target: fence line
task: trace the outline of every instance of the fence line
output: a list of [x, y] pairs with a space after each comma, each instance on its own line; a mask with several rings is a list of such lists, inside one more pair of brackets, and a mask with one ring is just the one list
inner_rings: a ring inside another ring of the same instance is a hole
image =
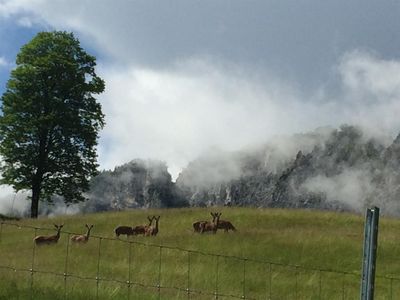
[[[174, 246], [161, 245], [136, 241], [128, 240], [124, 240], [116, 238], [93, 235], [89, 236], [93, 239], [99, 239], [118, 242], [127, 243], [145, 246], [150, 247], [160, 248], [161, 247], [165, 249], [182, 251], [183, 252], [190, 252], [194, 254], [198, 254], [208, 256], [212, 256], [240, 260], [245, 260], [251, 262], [266, 264], [271, 264], [277, 266], [294, 268], [298, 268], [307, 271], [319, 271], [326, 272], [339, 273], [349, 275], [360, 275], [360, 272], [355, 272], [343, 271], [330, 268], [318, 268], [298, 265], [292, 264], [288, 264], [259, 259], [250, 258], [246, 257], [241, 257], [233, 255], [220, 254], [207, 252], [199, 250], [188, 249]], [[52, 228], [37, 227], [29, 225], [23, 225], [12, 223], [4, 222], [0, 222], [2, 224], [19, 227], [20, 228], [29, 228], [39, 230], [43, 230], [50, 231], [54, 229]], [[78, 233], [66, 231], [59, 231], [62, 233], [70, 235], [80, 234], [82, 233]], [[0, 242], [1, 240], [1, 231], [0, 233]], [[400, 280], [400, 276], [399, 278], [392, 278]]]
[[[340, 271], [327, 268], [318, 268], [289, 264], [280, 263], [251, 258], [211, 253], [202, 251], [142, 242], [138, 241], [124, 240], [114, 238], [92, 235], [91, 239], [98, 239], [96, 277], [84, 276], [71, 273], [69, 269], [70, 257], [70, 238], [74, 233], [66, 231], [60, 231], [67, 236], [67, 239], [63, 272], [57, 272], [41, 270], [35, 267], [36, 249], [36, 244], [32, 241], [32, 255], [30, 268], [20, 268], [13, 266], [0, 265], [0, 270], [18, 273], [26, 273], [30, 274], [30, 293], [31, 299], [34, 299], [34, 274], [52, 275], [63, 280], [64, 290], [64, 299], [68, 299], [68, 279], [88, 280], [96, 283], [96, 299], [99, 299], [100, 282], [104, 282], [113, 283], [127, 288], [127, 298], [131, 299], [131, 291], [133, 287], [139, 287], [149, 289], [156, 289], [158, 298], [161, 299], [162, 292], [167, 290], [179, 292], [187, 295], [187, 299], [191, 299], [193, 295], [208, 296], [218, 299], [221, 298], [244, 299], [255, 299], [248, 292], [248, 264], [254, 263], [263, 265], [265, 278], [265, 299], [273, 299], [273, 271], [279, 267], [291, 269], [294, 275], [294, 298], [298, 300], [299, 294], [299, 278], [301, 270], [318, 274], [318, 291], [319, 299], [321, 299], [323, 290], [322, 285], [322, 279], [323, 273], [335, 274], [342, 277], [342, 284], [341, 295], [344, 300], [346, 296], [345, 280], [346, 276], [353, 276], [359, 278], [361, 272], [356, 272]], [[106, 278], [101, 276], [102, 250], [102, 245], [106, 241], [110, 241], [122, 243], [126, 243], [127, 247], [128, 271], [127, 280], [123, 280], [115, 278]], [[155, 284], [148, 284], [138, 281], [137, 278], [132, 278], [132, 262], [136, 259], [132, 253], [132, 246], [137, 245], [158, 249], [158, 262], [157, 279]], [[182, 258], [186, 253], [186, 277], [184, 286], [162, 285], [163, 250], [175, 250], [182, 254]], [[193, 288], [191, 275], [193, 262], [193, 255], [202, 255], [208, 257], [212, 257], [215, 262], [215, 274], [214, 291]], [[223, 259], [237, 260], [241, 265], [241, 283], [240, 294], [230, 294], [222, 292], [219, 285], [221, 280], [220, 274]], [[6, 222], [0, 222], [0, 244], [4, 239], [3, 235], [5, 226], [14, 226], [18, 228], [28, 228], [34, 230], [34, 236], [37, 236], [38, 230], [53, 230], [51, 229]], [[393, 293], [393, 281], [400, 282], [400, 278], [393, 276], [376, 276], [379, 278], [390, 281], [390, 290], [389, 294], [391, 300]]]

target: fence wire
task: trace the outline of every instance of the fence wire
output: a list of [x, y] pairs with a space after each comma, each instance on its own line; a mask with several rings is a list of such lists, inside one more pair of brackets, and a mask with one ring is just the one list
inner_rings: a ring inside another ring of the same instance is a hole
[[[349, 288], [346, 284], [347, 278], [351, 277], [352, 282], [359, 282], [360, 272], [349, 272], [330, 269], [321, 269], [304, 266], [280, 263], [244, 257], [211, 253], [195, 250], [121, 239], [92, 235], [90, 240], [97, 240], [96, 251], [85, 258], [85, 263], [91, 259], [95, 260], [95, 276], [88, 276], [76, 273], [72, 267], [74, 257], [71, 252], [70, 238], [74, 233], [66, 231], [60, 232], [68, 238], [62, 256], [62, 267], [59, 271], [42, 269], [39, 263], [38, 246], [32, 241], [31, 257], [29, 267], [23, 267], [15, 265], [0, 265], [0, 273], [7, 274], [26, 274], [30, 276], [29, 289], [30, 299], [41, 299], [35, 296], [35, 276], [46, 275], [60, 280], [62, 288], [63, 299], [74, 299], [69, 297], [68, 287], [73, 285], [72, 280], [93, 282], [95, 286], [94, 293], [96, 299], [104, 299], [101, 290], [102, 284], [112, 284], [116, 287], [126, 289], [126, 299], [134, 299], [136, 295], [135, 288], [141, 288], [147, 290], [154, 299], [177, 299], [170, 294], [178, 293], [180, 298], [197, 299], [282, 299], [278, 293], [282, 290], [282, 284], [279, 277], [285, 277], [285, 271], [292, 280], [285, 282], [291, 286], [283, 287], [291, 292], [291, 299], [306, 299], [301, 293], [301, 284], [304, 273], [309, 274], [308, 281], [316, 282], [318, 286], [313, 285], [313, 295], [318, 294], [312, 299], [327, 299], [324, 295], [324, 291], [329, 284], [329, 280], [324, 280], [324, 277], [330, 277], [341, 278], [340, 299], [351, 299]], [[122, 278], [102, 271], [102, 267], [108, 262], [107, 243], [111, 243], [112, 250], [118, 245], [126, 245], [125, 251], [126, 255], [120, 259], [129, 268]], [[168, 262], [179, 266], [179, 262], [171, 261], [167, 251], [177, 251], [178, 255], [173, 256], [182, 264], [182, 282], [165, 284], [170, 278], [164, 275], [163, 270], [167, 268]], [[154, 283], [144, 282], [133, 271], [150, 266], [139, 265], [147, 255], [151, 257], [154, 250], [155, 269], [147, 273], [155, 277]], [[6, 227], [16, 227], [20, 229], [29, 229], [33, 231], [33, 237], [37, 236], [39, 230], [49, 231], [53, 229], [6, 222], [0, 222], [0, 243], [4, 243]], [[261, 281], [261, 286], [265, 286], [264, 291], [256, 293], [251, 284], [256, 280], [250, 270], [255, 269], [262, 269], [259, 273], [263, 277], [256, 279]], [[389, 299], [393, 299], [393, 286], [395, 282], [400, 283], [400, 278], [392, 276], [377, 276], [377, 278], [388, 281], [389, 290], [387, 294]], [[205, 282], [205, 287], [196, 282], [196, 275], [202, 272], [202, 268], [210, 271], [209, 281]], [[236, 281], [226, 277], [232, 273], [236, 273]], [[144, 247], [144, 256], [139, 256], [139, 247]], [[202, 260], [204, 257], [209, 264], [205, 266]], [[223, 282], [229, 280], [228, 286]]]

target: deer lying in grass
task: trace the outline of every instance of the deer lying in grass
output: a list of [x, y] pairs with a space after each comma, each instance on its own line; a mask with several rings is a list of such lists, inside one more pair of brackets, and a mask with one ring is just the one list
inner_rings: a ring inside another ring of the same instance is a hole
[[120, 235], [127, 235], [127, 237], [134, 235], [133, 228], [128, 226], [119, 226], [115, 229], [115, 233], [118, 239]]
[[93, 228], [93, 225], [91, 225], [85, 224], [85, 225], [87, 229], [87, 233], [85, 234], [79, 235], [75, 235], [71, 236], [70, 240], [73, 242], [78, 243], [87, 243], [89, 239], [91, 229]]
[[146, 231], [152, 224], [153, 219], [154, 221], [155, 216], [152, 217], [148, 216], [147, 219], [149, 220], [149, 224], [147, 225], [139, 225], [134, 227], [133, 230], [134, 234], [136, 235], [141, 234], [145, 235]]
[[[199, 232], [200, 234], [201, 230], [201, 226], [203, 223], [207, 223], [209, 221], [198, 221], [194, 223], [193, 224], [194, 232]], [[209, 213], [211, 214], [213, 218], [212, 222], [214, 222], [215, 218], [214, 214], [213, 213]]]
[[156, 236], [158, 233], [158, 225], [160, 217], [161, 216], [155, 217], [157, 216], [154, 216], [151, 218], [155, 220], [155, 226], [149, 226], [146, 230], [145, 235], [148, 236]]
[[216, 213], [212, 214], [213, 218], [213, 222], [212, 223], [210, 222], [201, 223], [200, 228], [201, 226], [201, 230], [200, 232], [202, 233], [211, 231], [214, 235], [216, 233], [218, 228], [219, 220], [221, 213]]
[[34, 239], [34, 243], [35, 241], [36, 245], [49, 244], [53, 244], [57, 243], [60, 237], [60, 233], [61, 229], [64, 225], [65, 224], [58, 225], [54, 224], [55, 227], [57, 231], [57, 234], [55, 235], [46, 236], [42, 235], [36, 236]]

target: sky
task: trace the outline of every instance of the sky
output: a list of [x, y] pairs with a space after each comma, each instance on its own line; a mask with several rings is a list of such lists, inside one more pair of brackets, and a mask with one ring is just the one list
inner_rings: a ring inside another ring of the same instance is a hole
[[106, 81], [106, 91], [98, 97], [106, 117], [106, 125], [100, 136], [98, 149], [100, 169], [110, 169], [136, 158], [164, 160], [175, 179], [190, 160], [211, 149], [235, 150], [265, 142], [276, 135], [306, 132], [321, 126], [338, 126], [344, 123], [363, 126], [371, 135], [385, 133], [395, 136], [400, 132], [400, 1], [344, 0], [264, 0], [260, 1], [208, 0], [133, 1], [125, 0], [0, 0], [0, 94], [4, 92], [9, 75], [20, 47], [31, 40], [37, 32], [47, 30], [62, 30], [74, 32], [84, 49], [97, 57], [97, 73]]

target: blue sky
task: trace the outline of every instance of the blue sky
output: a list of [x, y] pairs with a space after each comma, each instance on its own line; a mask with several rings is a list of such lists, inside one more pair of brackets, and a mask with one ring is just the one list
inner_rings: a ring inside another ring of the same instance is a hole
[[100, 137], [99, 158], [101, 168], [110, 168], [136, 158], [154, 158], [166, 161], [174, 177], [191, 160], [209, 149], [235, 150], [265, 142], [277, 135], [308, 131], [320, 126], [338, 126], [343, 123], [361, 125], [372, 135], [396, 135], [400, 130], [400, 38], [400, 5], [398, 1], [312, 0], [218, 1], [204, 0], [200, 1], [174, 0], [169, 1], [51, 0], [0, 0], [0, 92], [2, 93], [20, 47], [41, 30], [65, 30], [74, 32], [86, 50], [98, 58], [98, 73], [106, 80], [106, 92], [98, 98], [106, 115], [107, 124]]

